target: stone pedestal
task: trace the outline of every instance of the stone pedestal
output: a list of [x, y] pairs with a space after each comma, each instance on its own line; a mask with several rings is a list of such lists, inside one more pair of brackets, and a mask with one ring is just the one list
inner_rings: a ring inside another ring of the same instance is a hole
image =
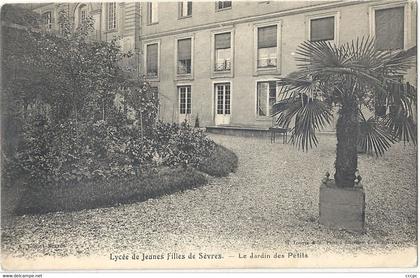
[[320, 188], [319, 201], [319, 223], [328, 227], [336, 229], [342, 229], [357, 232], [364, 232], [365, 214], [365, 194], [362, 187], [357, 187], [345, 188], [337, 187], [334, 180], [329, 180], [326, 184], [322, 184]]

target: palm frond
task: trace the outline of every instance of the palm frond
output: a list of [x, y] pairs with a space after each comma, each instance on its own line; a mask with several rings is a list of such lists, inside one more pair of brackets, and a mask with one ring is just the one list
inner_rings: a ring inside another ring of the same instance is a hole
[[324, 102], [318, 99], [313, 99], [303, 94], [298, 97], [291, 98], [278, 102], [275, 106], [274, 105], [277, 117], [277, 125], [288, 128], [294, 120], [294, 123], [291, 132], [291, 142], [304, 150], [317, 146], [318, 142], [315, 131], [321, 129], [330, 124], [332, 116], [331, 110], [331, 106]]
[[392, 144], [396, 142], [393, 137], [389, 132], [387, 128], [377, 121], [375, 117], [371, 117], [366, 120], [362, 113], [360, 113], [359, 122], [359, 134], [357, 143], [360, 149], [364, 152], [371, 154], [375, 153], [377, 157], [381, 156], [390, 148]]

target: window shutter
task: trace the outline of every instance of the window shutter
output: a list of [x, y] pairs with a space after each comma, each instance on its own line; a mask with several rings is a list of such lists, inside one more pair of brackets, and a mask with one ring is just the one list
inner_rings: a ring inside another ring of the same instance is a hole
[[147, 71], [148, 73], [152, 73], [156, 72], [157, 74], [158, 64], [157, 66], [158, 60], [158, 44], [152, 44], [147, 46]]
[[225, 33], [221, 34], [216, 34], [215, 37], [215, 48], [218, 49], [227, 49], [231, 47], [231, 33]]
[[333, 40], [334, 40], [334, 17], [325, 17], [327, 18], [314, 19], [310, 21], [311, 26], [311, 30], [310, 39], [312, 41]]
[[275, 24], [274, 26], [270, 26], [266, 27], [258, 28], [258, 48], [265, 48], [276, 47], [277, 45], [277, 27]]
[[178, 40], [178, 60], [190, 60], [191, 58], [191, 39], [181, 39], [183, 40]]
[[375, 25], [376, 47], [379, 50], [402, 49], [404, 48], [404, 7], [393, 8], [380, 10], [375, 10]]

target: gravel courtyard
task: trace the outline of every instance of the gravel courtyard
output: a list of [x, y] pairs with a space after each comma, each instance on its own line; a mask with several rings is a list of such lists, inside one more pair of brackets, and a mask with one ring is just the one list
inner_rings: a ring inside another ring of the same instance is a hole
[[327, 170], [332, 174], [335, 155], [335, 137], [322, 135], [320, 146], [307, 152], [299, 151], [291, 145], [278, 142], [271, 145], [268, 138], [247, 138], [217, 135], [209, 135], [217, 142], [233, 150], [239, 157], [238, 171], [225, 178], [210, 178], [209, 184], [197, 189], [185, 191], [140, 203], [75, 212], [13, 217], [4, 219], [2, 225], [2, 251], [13, 256], [42, 256], [46, 255], [65, 256], [69, 255], [84, 256], [94, 254], [106, 254], [119, 252], [165, 250], [169, 252], [188, 250], [218, 251], [229, 250], [273, 250], [281, 246], [291, 245], [297, 248], [302, 244], [306, 249], [327, 250], [344, 249], [348, 252], [386, 250], [398, 247], [416, 247], [417, 225], [417, 175], [416, 148], [411, 145], [396, 144], [382, 159], [360, 155], [359, 167], [366, 193], [366, 235], [357, 235], [344, 231], [333, 231], [318, 224], [318, 193], [321, 178]]

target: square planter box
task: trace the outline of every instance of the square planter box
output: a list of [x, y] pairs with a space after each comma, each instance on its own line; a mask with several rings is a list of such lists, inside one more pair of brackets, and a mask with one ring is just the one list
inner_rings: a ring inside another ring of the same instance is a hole
[[357, 232], [364, 232], [365, 216], [365, 193], [362, 187], [355, 187], [347, 188], [337, 187], [334, 180], [330, 180], [325, 184], [321, 184], [319, 198], [319, 220], [320, 224], [336, 229], [342, 229]]

